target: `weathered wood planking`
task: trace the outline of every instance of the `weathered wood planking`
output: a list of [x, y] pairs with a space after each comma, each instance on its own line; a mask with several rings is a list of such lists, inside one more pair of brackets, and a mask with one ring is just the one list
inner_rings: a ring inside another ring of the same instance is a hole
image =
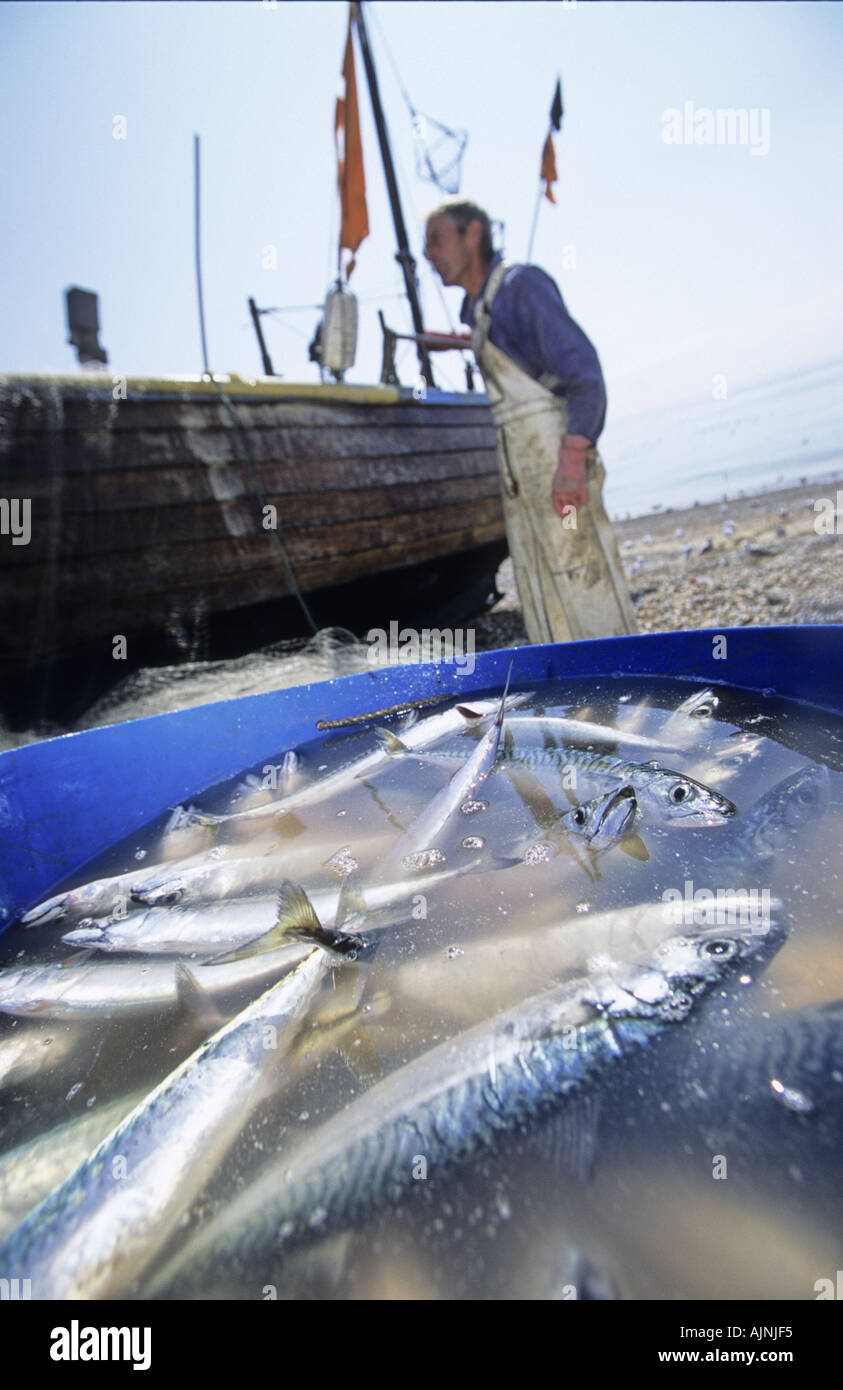
[[222, 611], [286, 596], [291, 591], [277, 546], [263, 526], [263, 506], [276, 507], [278, 530], [303, 593], [452, 556], [468, 556], [504, 536], [493, 426], [484, 400], [413, 401], [388, 388], [227, 387], [239, 428], [232, 427], [230, 412], [209, 386], [184, 388], [178, 383], [128, 384], [128, 399], [113, 401], [106, 385], [82, 378], [59, 382], [0, 378], [0, 496], [30, 498], [33, 536], [25, 547], [0, 536], [0, 579], [3, 613], [0, 651], [53, 652], [120, 631], [161, 624], [192, 607]]
[[[282, 569], [271, 556], [263, 566], [228, 570], [205, 576], [201, 585], [179, 573], [180, 583], [174, 583], [166, 565], [151, 564], [146, 570], [129, 568], [122, 586], [113, 581], [109, 588], [94, 585], [82, 593], [67, 588], [15, 592], [8, 615], [12, 631], [25, 632], [26, 641], [19, 645], [29, 651], [36, 637], [43, 658], [85, 646], [110, 644], [114, 635], [151, 627], [165, 627], [175, 615], [207, 610], [220, 612], [290, 596]], [[358, 554], [338, 558], [332, 567], [332, 583], [343, 584], [372, 573], [373, 557]], [[376, 553], [380, 564], [385, 558], [397, 569], [402, 558], [404, 564], [415, 565], [431, 559], [429, 542], [422, 541]], [[467, 541], [475, 548], [500, 539], [497, 526], [488, 526], [457, 532], [448, 538], [454, 553]], [[307, 562], [297, 567], [297, 580], [306, 593], [320, 589], [321, 563]], [[5, 657], [0, 649], [0, 665]]]
[[[466, 519], [466, 504], [473, 522], [494, 523], [500, 509], [496, 480], [483, 480], [482, 490], [476, 482], [457, 488], [455, 500], [446, 505], [431, 502], [408, 512], [416, 500], [404, 490], [402, 497], [386, 497], [373, 515], [365, 498], [347, 493], [324, 501], [318, 493], [307, 498], [267, 498], [268, 504], [277, 504], [277, 528], [292, 563], [322, 555], [325, 559], [355, 551], [371, 552], [382, 546], [449, 532]], [[163, 544], [176, 547], [250, 535], [268, 539], [262, 509], [256, 501], [240, 501], [170, 506], [144, 510], [72, 512], [64, 508], [59, 536], [54, 546], [46, 512], [42, 518], [37, 507], [32, 508], [32, 542], [13, 550], [10, 562], [19, 574], [43, 563], [49, 549], [56, 548], [61, 561], [102, 559], [119, 553], [122, 557]], [[171, 551], [174, 566], [181, 563], [175, 549]]]

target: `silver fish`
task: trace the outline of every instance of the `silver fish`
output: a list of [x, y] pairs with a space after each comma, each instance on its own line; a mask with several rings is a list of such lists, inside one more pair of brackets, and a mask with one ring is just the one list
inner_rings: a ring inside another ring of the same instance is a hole
[[[282, 880], [291, 876], [300, 881], [308, 881], [313, 872], [324, 871], [329, 861], [325, 843], [320, 843], [315, 850], [294, 848], [282, 854], [275, 852], [258, 856], [240, 857], [204, 862], [198, 865], [160, 869], [157, 875], [150, 877], [141, 885], [132, 884], [132, 900], [147, 906], [174, 905], [182, 906], [250, 895], [275, 888]], [[370, 837], [365, 844], [365, 857], [370, 858], [378, 854], [378, 845], [388, 837]], [[344, 848], [353, 857], [352, 846], [339, 847], [335, 840], [328, 851], [335, 854]]]
[[[516, 714], [508, 717], [507, 726], [515, 736], [535, 733], [559, 738], [568, 744], [616, 743], [652, 752], [656, 746], [656, 740], [619, 726], [599, 724], [584, 720], [559, 716]], [[661, 752], [675, 752], [681, 750], [658, 743]]]
[[[567, 980], [613, 971], [646, 952], [654, 953], [676, 931], [663, 901], [626, 906], [600, 913], [572, 916], [559, 922], [471, 941], [457, 939], [450, 947], [426, 952], [417, 958], [397, 964], [383, 982], [392, 1002], [392, 1015], [406, 1024], [415, 1013], [423, 1019], [442, 1016], [456, 1020], [463, 1027], [471, 1026]], [[712, 910], [712, 926], [729, 930], [727, 906]], [[778, 899], [771, 899], [770, 909], [773, 914], [782, 907]]]
[[51, 1130], [17, 1146], [0, 1157], [0, 1240], [20, 1223], [26, 1215], [74, 1170], [129, 1111], [143, 1099], [144, 1092], [133, 1092], [105, 1105], [98, 1104]]
[[30, 1083], [44, 1073], [50, 1072], [60, 1063], [72, 1055], [79, 1045], [82, 1037], [80, 1030], [70, 1027], [43, 1027], [19, 1025], [14, 1031], [0, 1039], [0, 1088]]
[[[139, 952], [147, 954], [218, 954], [261, 942], [276, 929], [276, 897], [254, 898], [207, 903], [194, 907], [155, 907], [135, 912], [122, 921], [93, 923], [65, 934], [62, 939], [66, 944], [77, 947], [89, 947], [106, 952]], [[406, 908], [407, 913], [411, 912], [413, 895], [436, 887], [443, 882], [470, 869], [471, 862], [448, 871], [368, 886], [360, 890], [362, 909], [369, 913]], [[320, 921], [332, 919], [337, 912], [342, 889], [331, 889], [309, 894]], [[0, 1002], [2, 998], [3, 977], [0, 973]]]
[[634, 789], [630, 786], [624, 786], [574, 807], [561, 815], [558, 823], [566, 833], [583, 839], [592, 850], [599, 851], [612, 847], [630, 833], [638, 814], [638, 809]]
[[827, 767], [820, 765], [809, 765], [789, 774], [769, 789], [747, 813], [733, 850], [720, 863], [721, 869], [729, 871], [751, 860], [756, 868], [792, 845], [795, 838], [805, 827], [816, 823], [828, 805], [830, 776]]
[[[379, 866], [379, 871], [385, 875], [394, 872], [402, 865], [407, 866], [416, 855], [429, 849], [448, 823], [457, 815], [459, 807], [469, 799], [474, 788], [490, 774], [498, 754], [512, 666], [511, 664], [505, 687], [493, 725], [476, 745], [464, 765], [451, 779], [400, 838]], [[386, 731], [380, 731], [383, 738], [389, 746], [392, 736]]]
[[746, 936], [726, 927], [721, 932], [689, 933], [664, 939], [655, 950], [589, 978], [572, 982], [454, 1037], [398, 1070], [340, 1111], [205, 1224], [155, 1280], [151, 1297], [215, 1282], [235, 1258], [241, 1270], [306, 1238], [357, 1223], [383, 1202], [396, 1201], [411, 1187], [419, 1156], [424, 1156], [427, 1174], [435, 1174], [493, 1144], [498, 1133], [520, 1126], [598, 1077], [609, 1065], [647, 1045], [692, 1011], [696, 997], [722, 984], [735, 970], [770, 957], [783, 941], [778, 929]]
[[[509, 745], [505, 741], [498, 754], [498, 764], [516, 763], [532, 770], [549, 769], [569, 775], [578, 795], [584, 797], [605, 790], [606, 783], [633, 786], [639, 810], [646, 819], [672, 826], [721, 825], [737, 813], [737, 807], [725, 796], [684, 773], [663, 767], [656, 759], [638, 764], [622, 759], [577, 748], [545, 748]], [[466, 754], [461, 750], [437, 750], [431, 757], [462, 761]]]
[[[320, 802], [329, 796], [353, 786], [358, 780], [369, 776], [387, 763], [389, 755], [379, 745], [377, 749], [273, 803], [244, 812], [221, 816], [199, 818], [215, 824], [257, 819], [269, 816], [281, 816], [305, 806]], [[451, 733], [461, 731], [466, 726], [466, 715], [462, 712], [465, 707], [457, 707], [425, 719], [403, 733], [402, 742], [409, 748], [421, 748]], [[471, 701], [470, 715], [482, 717], [497, 711], [499, 700]], [[508, 707], [515, 707], [532, 697], [528, 692], [509, 697]]]
[[[0, 1013], [58, 1019], [111, 1015], [115, 1013], [141, 1013], [174, 1006], [179, 1002], [178, 962], [147, 962], [140, 960], [129, 962], [104, 961], [26, 966], [0, 972]], [[308, 949], [295, 943], [236, 963], [204, 966], [202, 973], [203, 988], [214, 997], [225, 995], [242, 987], [268, 982], [293, 966]]]
[[178, 1224], [183, 1211], [219, 1163], [261, 1095], [267, 1073], [289, 1047], [303, 1015], [330, 969], [329, 957], [317, 948], [291, 973], [237, 1015], [153, 1090], [0, 1246], [0, 1276], [30, 1279], [34, 1299], [120, 1298], [143, 1271]]
[[[90, 917], [111, 914], [126, 907], [130, 902], [132, 890], [162, 875], [161, 865], [155, 865], [142, 869], [138, 867], [119, 875], [98, 879], [52, 896], [23, 914], [20, 921], [26, 926], [42, 925], [60, 917]], [[205, 853], [200, 853], [185, 860], [179, 868], [186, 871], [203, 863], [206, 857]]]

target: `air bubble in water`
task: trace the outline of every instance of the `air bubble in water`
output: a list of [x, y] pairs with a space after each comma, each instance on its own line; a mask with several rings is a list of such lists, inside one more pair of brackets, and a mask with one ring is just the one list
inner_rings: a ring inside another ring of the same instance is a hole
[[141, 861], [147, 857], [147, 850], [139, 849], [135, 851], [134, 857], [136, 861]]
[[79, 1082], [74, 1084], [70, 1089], [65, 1098], [68, 1103], [75, 1097], [82, 1088], [83, 1082]]
[[485, 841], [483, 837], [477, 836], [466, 836], [461, 843], [462, 848], [468, 850], [478, 850], [484, 847]]
[[524, 862], [530, 865], [534, 865], [548, 862], [554, 855], [554, 846], [547, 842], [537, 841], [527, 847], [524, 856]]
[[339, 877], [346, 877], [359, 867], [359, 863], [352, 855], [350, 846], [344, 846], [326, 861], [326, 866]]
[[467, 800], [459, 806], [463, 815], [473, 815], [489, 808], [489, 802], [482, 800]]
[[433, 848], [413, 853], [405, 857], [402, 862], [406, 868], [412, 871], [421, 871], [445, 862], [446, 858], [445, 852], [437, 848]]
[[457, 946], [452, 946], [446, 949], [446, 959], [452, 960], [461, 956], [464, 955], [464, 951]]
[[579, 914], [584, 914], [589, 912], [591, 908], [591, 904], [586, 900], [576, 903], [576, 912]]

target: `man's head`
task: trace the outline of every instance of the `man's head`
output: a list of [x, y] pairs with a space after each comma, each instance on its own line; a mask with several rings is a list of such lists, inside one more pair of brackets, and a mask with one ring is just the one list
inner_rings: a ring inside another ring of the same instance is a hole
[[493, 253], [490, 219], [485, 211], [472, 202], [456, 197], [447, 200], [431, 211], [426, 220], [426, 234], [424, 254], [438, 272], [445, 286], [459, 285], [470, 294], [478, 294], [486, 277]]

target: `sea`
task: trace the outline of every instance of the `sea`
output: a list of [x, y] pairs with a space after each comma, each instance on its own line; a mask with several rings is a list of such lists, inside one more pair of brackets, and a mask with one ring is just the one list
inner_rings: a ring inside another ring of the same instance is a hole
[[833, 474], [843, 461], [843, 361], [838, 360], [771, 377], [737, 390], [730, 389], [724, 399], [702, 395], [615, 419], [611, 411], [611, 392], [607, 427], [599, 443], [607, 471], [604, 496], [609, 515], [615, 520], [642, 514], [659, 507], [681, 508], [790, 485], [804, 478], [809, 482]]

